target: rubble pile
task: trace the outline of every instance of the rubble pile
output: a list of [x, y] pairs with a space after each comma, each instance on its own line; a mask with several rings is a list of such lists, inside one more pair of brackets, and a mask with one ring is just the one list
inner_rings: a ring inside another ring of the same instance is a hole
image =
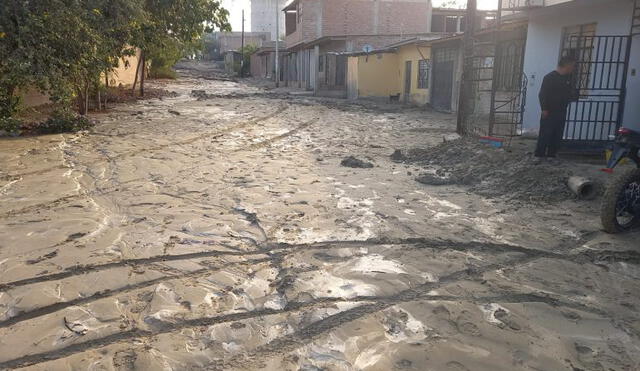
[[398, 150], [391, 155], [392, 161], [417, 164], [431, 171], [422, 174], [415, 179], [423, 184], [434, 185], [465, 185], [473, 192], [486, 197], [506, 199], [510, 201], [537, 202], [557, 202], [575, 197], [566, 186], [566, 179], [572, 175], [571, 170], [558, 163], [538, 160], [529, 153], [495, 148], [479, 143], [471, 138], [445, 142], [429, 149]]

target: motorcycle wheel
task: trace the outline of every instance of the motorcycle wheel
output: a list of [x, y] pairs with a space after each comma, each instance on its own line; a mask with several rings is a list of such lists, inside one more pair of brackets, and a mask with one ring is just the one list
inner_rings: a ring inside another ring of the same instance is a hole
[[607, 187], [603, 198], [601, 210], [601, 218], [602, 224], [606, 232], [614, 234], [624, 232], [629, 230], [640, 224], [640, 169], [631, 169], [616, 176]]

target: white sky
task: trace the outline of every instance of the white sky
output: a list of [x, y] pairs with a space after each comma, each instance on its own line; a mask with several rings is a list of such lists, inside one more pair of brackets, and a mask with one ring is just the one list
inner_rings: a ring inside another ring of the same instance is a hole
[[[222, 3], [225, 8], [229, 10], [230, 14], [230, 22], [234, 31], [240, 31], [242, 26], [242, 9], [245, 9], [245, 30], [250, 32], [251, 28], [250, 17], [251, 13], [250, 4], [250, 0], [222, 0]], [[497, 9], [497, 0], [478, 0], [478, 9]], [[432, 0], [433, 7], [441, 6], [445, 1], [450, 2], [447, 0]], [[466, 5], [466, 0], [456, 0], [458, 4]]]

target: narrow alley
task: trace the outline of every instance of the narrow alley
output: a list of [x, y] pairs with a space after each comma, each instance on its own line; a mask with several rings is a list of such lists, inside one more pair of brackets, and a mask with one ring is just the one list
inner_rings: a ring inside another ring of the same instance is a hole
[[[597, 202], [572, 200], [517, 205], [499, 197], [483, 197], [461, 184], [428, 185], [416, 181], [417, 176], [437, 171], [413, 162], [391, 161], [394, 151], [434, 147], [455, 130], [455, 116], [396, 104], [377, 106], [268, 90], [247, 81], [209, 78], [210, 66], [184, 63], [177, 80], [151, 81], [152, 86], [176, 93], [170, 96], [119, 105], [110, 111], [91, 115], [98, 123], [88, 132], [7, 139], [0, 148], [0, 343], [0, 369], [57, 370], [209, 369], [214, 370], [639, 370], [640, 361], [640, 257], [637, 233], [610, 236], [600, 231]], [[351, 156], [371, 167], [348, 167], [340, 164]]]

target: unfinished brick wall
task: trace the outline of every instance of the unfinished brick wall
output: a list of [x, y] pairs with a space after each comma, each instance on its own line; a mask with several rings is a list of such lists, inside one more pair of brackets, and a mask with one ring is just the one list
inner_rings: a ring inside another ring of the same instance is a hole
[[320, 0], [323, 1], [324, 15], [322, 19], [323, 25], [323, 36], [354, 35], [378, 35], [407, 33], [411, 34], [428, 32], [428, 15], [430, 2], [426, 0]]
[[287, 44], [291, 46], [301, 43], [305, 43], [319, 38], [331, 36], [346, 36], [407, 35], [429, 32], [429, 15], [431, 4], [431, 0], [298, 0], [299, 21], [296, 26], [296, 31], [286, 38]]

